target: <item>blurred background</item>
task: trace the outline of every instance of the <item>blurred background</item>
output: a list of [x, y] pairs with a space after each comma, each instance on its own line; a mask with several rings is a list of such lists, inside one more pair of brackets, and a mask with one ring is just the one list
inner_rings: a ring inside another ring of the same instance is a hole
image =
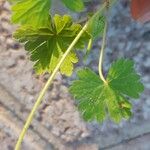
[[[110, 10], [109, 21], [109, 27], [107, 37], [107, 45], [104, 66], [104, 73], [106, 74], [111, 63], [113, 61], [120, 57], [129, 58], [134, 60], [136, 69], [142, 77], [142, 82], [144, 83], [145, 89], [139, 100], [131, 100], [133, 104], [133, 115], [131, 119], [127, 121], [123, 120], [120, 124], [115, 124], [109, 120], [106, 120], [102, 125], [95, 122], [90, 123], [84, 122], [76, 108], [76, 105], [67, 88], [70, 83], [76, 76], [76, 70], [83, 65], [90, 67], [97, 72], [98, 59], [99, 55], [99, 49], [101, 44], [100, 39], [96, 41], [87, 60], [83, 60], [83, 53], [78, 52], [78, 54], [80, 61], [76, 66], [74, 74], [69, 78], [62, 76], [58, 73], [52, 85], [49, 89], [46, 95], [26, 136], [22, 145], [22, 150], [150, 150], [150, 69], [150, 23], [142, 24], [136, 22], [131, 18], [130, 11], [130, 0], [121, 0]], [[12, 38], [12, 34], [15, 30], [16, 27], [10, 23], [10, 18], [11, 14], [10, 7], [10, 3], [0, 0], [0, 150], [13, 150], [18, 136], [29, 113], [37, 97], [40, 90], [43, 86], [49, 76], [48, 74], [41, 76], [36, 76], [32, 68], [32, 64], [29, 59], [23, 47]], [[61, 14], [70, 13], [76, 20], [84, 18], [90, 10], [96, 10], [100, 0], [93, 0], [86, 3], [86, 10], [78, 15], [70, 12], [61, 5], [60, 4], [59, 0], [54, 0], [53, 5], [52, 12]]]

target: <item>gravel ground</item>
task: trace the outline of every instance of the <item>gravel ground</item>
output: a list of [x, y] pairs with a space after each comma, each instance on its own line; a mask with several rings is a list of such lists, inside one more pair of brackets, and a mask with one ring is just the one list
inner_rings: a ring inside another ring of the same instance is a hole
[[[46, 95], [43, 102], [40, 107], [36, 117], [37, 124], [33, 126], [34, 129], [38, 128], [39, 124], [48, 130], [49, 134], [56, 140], [48, 141], [53, 144], [53, 148], [49, 148], [48, 143], [41, 143], [41, 149], [55, 149], [70, 150], [77, 149], [92, 150], [103, 149], [109, 145], [108, 149], [119, 150], [131, 149], [146, 150], [150, 150], [150, 145], [146, 144], [150, 141], [150, 137], [148, 134], [143, 138], [138, 137], [138, 133], [150, 131], [147, 125], [150, 121], [150, 46], [150, 24], [148, 23], [143, 25], [133, 21], [130, 16], [128, 4], [130, 3], [126, 0], [123, 0], [122, 2], [113, 8], [111, 12], [108, 35], [108, 41], [104, 65], [104, 72], [106, 73], [112, 61], [120, 57], [130, 58], [135, 61], [137, 71], [141, 74], [145, 89], [139, 100], [133, 101], [133, 117], [128, 121], [123, 121], [118, 125], [115, 124], [108, 120], [100, 125], [95, 122], [89, 123], [85, 123], [80, 117], [72, 97], [68, 93], [67, 87], [71, 81], [76, 76], [74, 72], [73, 76], [69, 79], [63, 77], [58, 73], [52, 85]], [[4, 86], [15, 98], [22, 107], [19, 109], [14, 105], [12, 106], [8, 104], [8, 106], [13, 111], [11, 112], [21, 114], [21, 118], [26, 118], [33, 105], [38, 94], [48, 77], [47, 73], [44, 77], [40, 76], [36, 76], [32, 68], [32, 64], [29, 60], [23, 47], [16, 42], [12, 37], [12, 32], [16, 29], [10, 22], [10, 7], [8, 3], [0, 4], [0, 84]], [[2, 145], [2, 150], [9, 150], [13, 149], [16, 139], [9, 127], [3, 126], [0, 121], [0, 145]], [[97, 64], [100, 42], [97, 42], [93, 48], [87, 62], [80, 62], [77, 66], [76, 71], [82, 64], [90, 67], [97, 71]], [[127, 141], [126, 139], [130, 139], [132, 137], [137, 137], [137, 141]], [[119, 146], [114, 146], [113, 141], [118, 142]], [[24, 144], [23, 149], [32, 149], [34, 148], [29, 148]], [[4, 110], [0, 108], [0, 113], [2, 114]], [[82, 58], [82, 53], [78, 55]], [[126, 143], [122, 143], [125, 139]], [[146, 140], [145, 144], [142, 143]], [[132, 131], [129, 131], [130, 127]]]

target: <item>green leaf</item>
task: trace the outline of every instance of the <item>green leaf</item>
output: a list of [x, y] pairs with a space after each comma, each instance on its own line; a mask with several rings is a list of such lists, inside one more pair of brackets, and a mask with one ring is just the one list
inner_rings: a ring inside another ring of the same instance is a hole
[[96, 120], [100, 122], [101, 122], [106, 118], [107, 112], [108, 111], [109, 116], [113, 121], [117, 123], [121, 121], [122, 118], [126, 119], [130, 118], [132, 114], [131, 111], [132, 106], [130, 102], [128, 101], [127, 97], [131, 97], [138, 98], [140, 93], [145, 89], [140, 81], [139, 74], [138, 76], [134, 69], [133, 62], [129, 60], [125, 59], [120, 59], [112, 64], [107, 77], [107, 84], [102, 81], [99, 76], [89, 69], [88, 68], [80, 70], [77, 72], [78, 79], [73, 82], [70, 88], [70, 91], [77, 100], [78, 102], [78, 107], [84, 119], [88, 121]]
[[9, 0], [7, 1], [13, 4], [19, 2], [21, 0]]
[[84, 9], [84, 4], [82, 0], [62, 0], [62, 1], [65, 5], [67, 7], [71, 10], [73, 11], [80, 12]]
[[[93, 38], [93, 39], [97, 39], [98, 37], [102, 35], [103, 31], [105, 26], [106, 18], [104, 15], [105, 11], [106, 13], [107, 5], [106, 7], [107, 3], [106, 5], [107, 2], [106, 2], [104, 3], [103, 3], [97, 11], [91, 18], [89, 21], [88, 25], [88, 29], [87, 30], [91, 35]], [[113, 0], [109, 1], [109, 8], [113, 6], [117, 1], [118, 0]]]
[[20, 0], [12, 6], [12, 17], [11, 19], [13, 23], [21, 24], [22, 25], [30, 25], [36, 27], [45, 27], [49, 26], [48, 21], [49, 19], [50, 21], [50, 17], [49, 13], [51, 4], [51, 0]]
[[[40, 74], [47, 72], [51, 73], [54, 69], [67, 49], [81, 29], [81, 26], [78, 24], [74, 24], [70, 16], [65, 15], [62, 17], [58, 15], [55, 15], [51, 23], [51, 24], [52, 25], [47, 28], [34, 28], [30, 26], [26, 26], [22, 27], [15, 32], [14, 37], [20, 41], [20, 42], [25, 43], [25, 49], [29, 52], [31, 56], [30, 55], [31, 60], [35, 63], [34, 67], [37, 73]], [[69, 76], [72, 74], [73, 68], [73, 64], [78, 62], [78, 59], [74, 50], [72, 50], [65, 60], [63, 64], [61, 65], [60, 70], [61, 73]], [[74, 49], [80, 49], [84, 48], [86, 40], [87, 42], [90, 36], [85, 32], [79, 40], [75, 46]]]
[[136, 73], [133, 67], [134, 67], [134, 62], [132, 61], [121, 59], [115, 63], [113, 63], [111, 68], [110, 69], [108, 74], [107, 79], [109, 83], [110, 87], [112, 87], [112, 89], [118, 90], [120, 92], [125, 95], [127, 95], [133, 98], [138, 98], [140, 93], [143, 91], [143, 85], [139, 82], [140, 76], [137, 74]]
[[102, 13], [98, 11], [89, 21], [88, 26], [88, 30], [87, 28], [88, 33], [90, 33], [93, 39], [95, 39], [99, 37], [103, 32], [105, 24], [106, 18], [101, 14]]

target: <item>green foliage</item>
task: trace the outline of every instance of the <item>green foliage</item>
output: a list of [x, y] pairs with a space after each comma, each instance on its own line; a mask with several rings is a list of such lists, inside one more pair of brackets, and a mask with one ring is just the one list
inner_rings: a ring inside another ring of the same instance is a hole
[[8, 0], [8, 2], [13, 3], [13, 4], [20, 1], [21, 0]]
[[[105, 18], [104, 13], [108, 13], [106, 11], [106, 9], [102, 9], [102, 7], [107, 7], [106, 4], [107, 6], [106, 2], [103, 4], [102, 4], [95, 14], [89, 19], [88, 27], [88, 31], [91, 35], [93, 38], [93, 39], [97, 39], [103, 32], [104, 26], [105, 26], [106, 16]], [[117, 2], [117, 0], [112, 0], [110, 1], [109, 2], [109, 7], [113, 5], [113, 4]]]
[[13, 23], [21, 24], [22, 25], [31, 25], [35, 27], [47, 27], [49, 26], [48, 21], [50, 18], [50, 17], [49, 13], [51, 4], [51, 0], [17, 0], [19, 1], [12, 6], [12, 10], [13, 14], [12, 13], [12, 18], [11, 18]]
[[[50, 14], [51, 0], [8, 0], [13, 4], [12, 9], [12, 22], [20, 25], [13, 36], [21, 42], [25, 44], [25, 48], [30, 55], [30, 59], [34, 62], [34, 68], [37, 74], [42, 74], [46, 72], [52, 73], [44, 87], [40, 93], [34, 106], [26, 122], [18, 140], [15, 149], [19, 150], [21, 144], [26, 132], [30, 125], [36, 110], [39, 106], [46, 91], [49, 87], [57, 72], [59, 71], [63, 74], [70, 76], [73, 71], [73, 65], [78, 62], [78, 58], [75, 52], [76, 49], [83, 49], [86, 43], [89, 43], [87, 49], [87, 56], [92, 46], [92, 42], [103, 33], [103, 41], [101, 55], [99, 64], [102, 64], [106, 33], [105, 30], [107, 26], [105, 17], [103, 16], [106, 9], [106, 1], [100, 8], [91, 18], [86, 25], [82, 28], [80, 24], [75, 24], [70, 16], [66, 15], [62, 17], [56, 14], [52, 19]], [[120, 122], [122, 118], [126, 119], [130, 118], [132, 114], [131, 111], [132, 106], [127, 97], [138, 98], [140, 93], [145, 89], [140, 81], [139, 75], [135, 72], [133, 62], [129, 60], [121, 59], [112, 64], [105, 82], [105, 80], [102, 74], [102, 65], [99, 65], [100, 77], [88, 68], [78, 71], [78, 78], [80, 79], [74, 81], [70, 88], [70, 91], [78, 101], [78, 107], [82, 114], [84, 119], [88, 121], [96, 120], [101, 123], [106, 117], [108, 112], [110, 119], [117, 123]], [[79, 12], [84, 9], [84, 2], [93, 1], [91, 0], [61, 0], [67, 8], [73, 11]], [[110, 7], [117, 0], [111, 0], [109, 3]]]
[[[67, 15], [62, 16], [56, 15], [52, 19], [50, 13], [51, 4], [51, 0], [8, 0], [13, 3], [12, 10], [12, 22], [21, 25], [15, 32], [14, 37], [20, 41], [21, 43], [25, 43], [25, 49], [29, 52], [31, 60], [34, 62], [34, 68], [37, 74], [42, 74], [46, 72], [52, 73], [68, 48], [77, 35], [81, 30], [81, 25], [73, 23], [71, 17]], [[100, 122], [105, 119], [108, 112], [110, 118], [117, 123], [121, 121], [121, 119], [128, 119], [132, 115], [131, 110], [132, 106], [130, 102], [128, 101], [128, 97], [134, 98], [138, 98], [140, 93], [143, 91], [143, 86], [139, 80], [139, 75], [137, 75], [133, 67], [133, 61], [121, 59], [113, 63], [108, 73], [106, 80], [107, 80], [107, 84], [102, 81], [99, 76], [89, 69], [83, 69], [78, 72], [79, 79], [73, 82], [70, 88], [71, 92], [78, 101], [78, 105], [79, 109], [82, 113], [84, 119], [89, 121], [96, 120]], [[59, 71], [63, 74], [70, 76], [73, 71], [73, 65], [78, 62], [78, 58], [75, 52], [76, 49], [83, 49], [88, 41], [89, 42], [87, 50], [87, 54], [88, 54], [92, 46], [93, 41], [99, 37], [103, 32], [106, 20], [106, 18], [104, 15], [106, 5], [104, 3], [97, 12], [89, 19], [88, 23], [87, 30], [80, 38], [74, 47], [66, 57], [64, 61], [60, 66]], [[79, 12], [84, 9], [84, 3], [90, 0], [62, 0], [62, 3], [68, 8], [73, 11]], [[110, 6], [117, 1], [113, 0], [110, 2]]]
[[89, 21], [88, 25], [88, 29], [87, 30], [90, 35], [91, 33], [91, 35], [93, 38], [94, 39], [98, 38], [103, 32], [103, 31], [105, 24], [105, 20], [106, 20], [104, 16], [101, 16], [103, 15], [99, 12], [97, 13], [92, 17], [91, 18]]
[[127, 60], [121, 59], [114, 63], [113, 63], [109, 71], [107, 78], [109, 84], [111, 88], [118, 91], [123, 94], [133, 98], [139, 98], [139, 92], [140, 94], [143, 90], [143, 85], [139, 82], [140, 76], [136, 74], [135, 70], [133, 69], [134, 63], [135, 62]]
[[127, 97], [129, 97], [138, 98], [140, 93], [144, 90], [142, 83], [139, 81], [140, 79], [139, 75], [137, 75], [134, 69], [133, 62], [129, 60], [123, 59], [121, 59], [112, 64], [107, 77], [107, 84], [102, 81], [99, 76], [89, 69], [83, 69], [79, 71], [77, 75], [79, 79], [74, 81], [70, 88], [70, 91], [78, 101], [78, 107], [79, 109], [82, 113], [84, 119], [88, 121], [96, 120], [100, 122], [102, 122], [106, 117], [106, 112], [108, 111], [109, 116], [113, 121], [117, 123], [121, 121], [123, 118], [127, 119], [132, 115], [131, 110], [132, 104], [128, 101]]
[[83, 10], [84, 8], [84, 4], [82, 0], [62, 0], [62, 1], [65, 5], [67, 7], [71, 10], [74, 11], [79, 12]]
[[[37, 73], [40, 74], [46, 72], [52, 72], [58, 63], [64, 53], [81, 29], [81, 25], [73, 23], [71, 17], [66, 15], [62, 17], [58, 15], [55, 15], [52, 22], [50, 26], [46, 28], [36, 28], [29, 26], [25, 26], [20, 28], [15, 32], [14, 37], [20, 41], [21, 42], [25, 43], [25, 49], [29, 51], [31, 56], [31, 60], [35, 63], [34, 67]], [[63, 64], [61, 65], [60, 70], [61, 73], [69, 76], [72, 74], [73, 68], [73, 63], [77, 63], [78, 59], [74, 50], [72, 50], [65, 60]], [[85, 44], [85, 42], [89, 39], [89, 35], [85, 32], [75, 46], [74, 49], [80, 49], [84, 48]]]

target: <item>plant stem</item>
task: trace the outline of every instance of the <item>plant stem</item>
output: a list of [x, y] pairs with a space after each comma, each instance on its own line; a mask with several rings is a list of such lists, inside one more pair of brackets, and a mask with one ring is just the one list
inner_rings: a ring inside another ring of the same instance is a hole
[[102, 81], [107, 84], [107, 82], [103, 74], [103, 68], [102, 70], [103, 66], [103, 59], [104, 53], [106, 42], [106, 38], [107, 26], [107, 22], [106, 20], [103, 34], [102, 44], [100, 52], [99, 63], [99, 75]]
[[[106, 84], [107, 84], [107, 82], [103, 74], [103, 60], [105, 47], [106, 43], [106, 39], [107, 27], [107, 22], [106, 20], [103, 34], [102, 44], [100, 52], [99, 63], [99, 75], [102, 81]], [[117, 2], [117, 0], [112, 0], [109, 4], [109, 8]], [[105, 1], [104, 5], [103, 3], [104, 6], [102, 7], [107, 7], [107, 2]]]
[[22, 130], [16, 145], [15, 150], [20, 150], [20, 147], [26, 132], [27, 132], [28, 129], [30, 125], [32, 120], [33, 120], [34, 115], [38, 107], [41, 103], [43, 97], [48, 88], [52, 82], [56, 74], [59, 70], [60, 67], [64, 61], [66, 57], [70, 52], [75, 45], [78, 41], [81, 36], [85, 31], [87, 28], [87, 24], [85, 24], [85, 25], [73, 41], [64, 54], [54, 70], [47, 82], [44, 87], [40, 93], [38, 98], [33, 107], [31, 112], [30, 113], [24, 126]]
[[[15, 150], [20, 150], [20, 147], [24, 137], [32, 121], [36, 111], [41, 103], [42, 102], [42, 98], [43, 98], [47, 90], [51, 84], [56, 74], [59, 70], [60, 67], [64, 61], [67, 56], [78, 41], [81, 36], [85, 31], [87, 29], [88, 23], [89, 22], [87, 22], [80, 32], [78, 34], [71, 44], [66, 51], [59, 62], [51, 75], [46, 83], [44, 87], [41, 91], [38, 98], [37, 99], [28, 117], [22, 130], [15, 147]], [[100, 8], [99, 12], [102, 11], [101, 12], [105, 9], [106, 5], [106, 3], [104, 3], [101, 7], [101, 9]], [[99, 63], [102, 64], [102, 63], [103, 62]], [[104, 80], [106, 83], [105, 79]], [[113, 0], [115, 1], [117, 0]], [[101, 70], [100, 68], [99, 70]], [[103, 56], [103, 53], [102, 54]]]

